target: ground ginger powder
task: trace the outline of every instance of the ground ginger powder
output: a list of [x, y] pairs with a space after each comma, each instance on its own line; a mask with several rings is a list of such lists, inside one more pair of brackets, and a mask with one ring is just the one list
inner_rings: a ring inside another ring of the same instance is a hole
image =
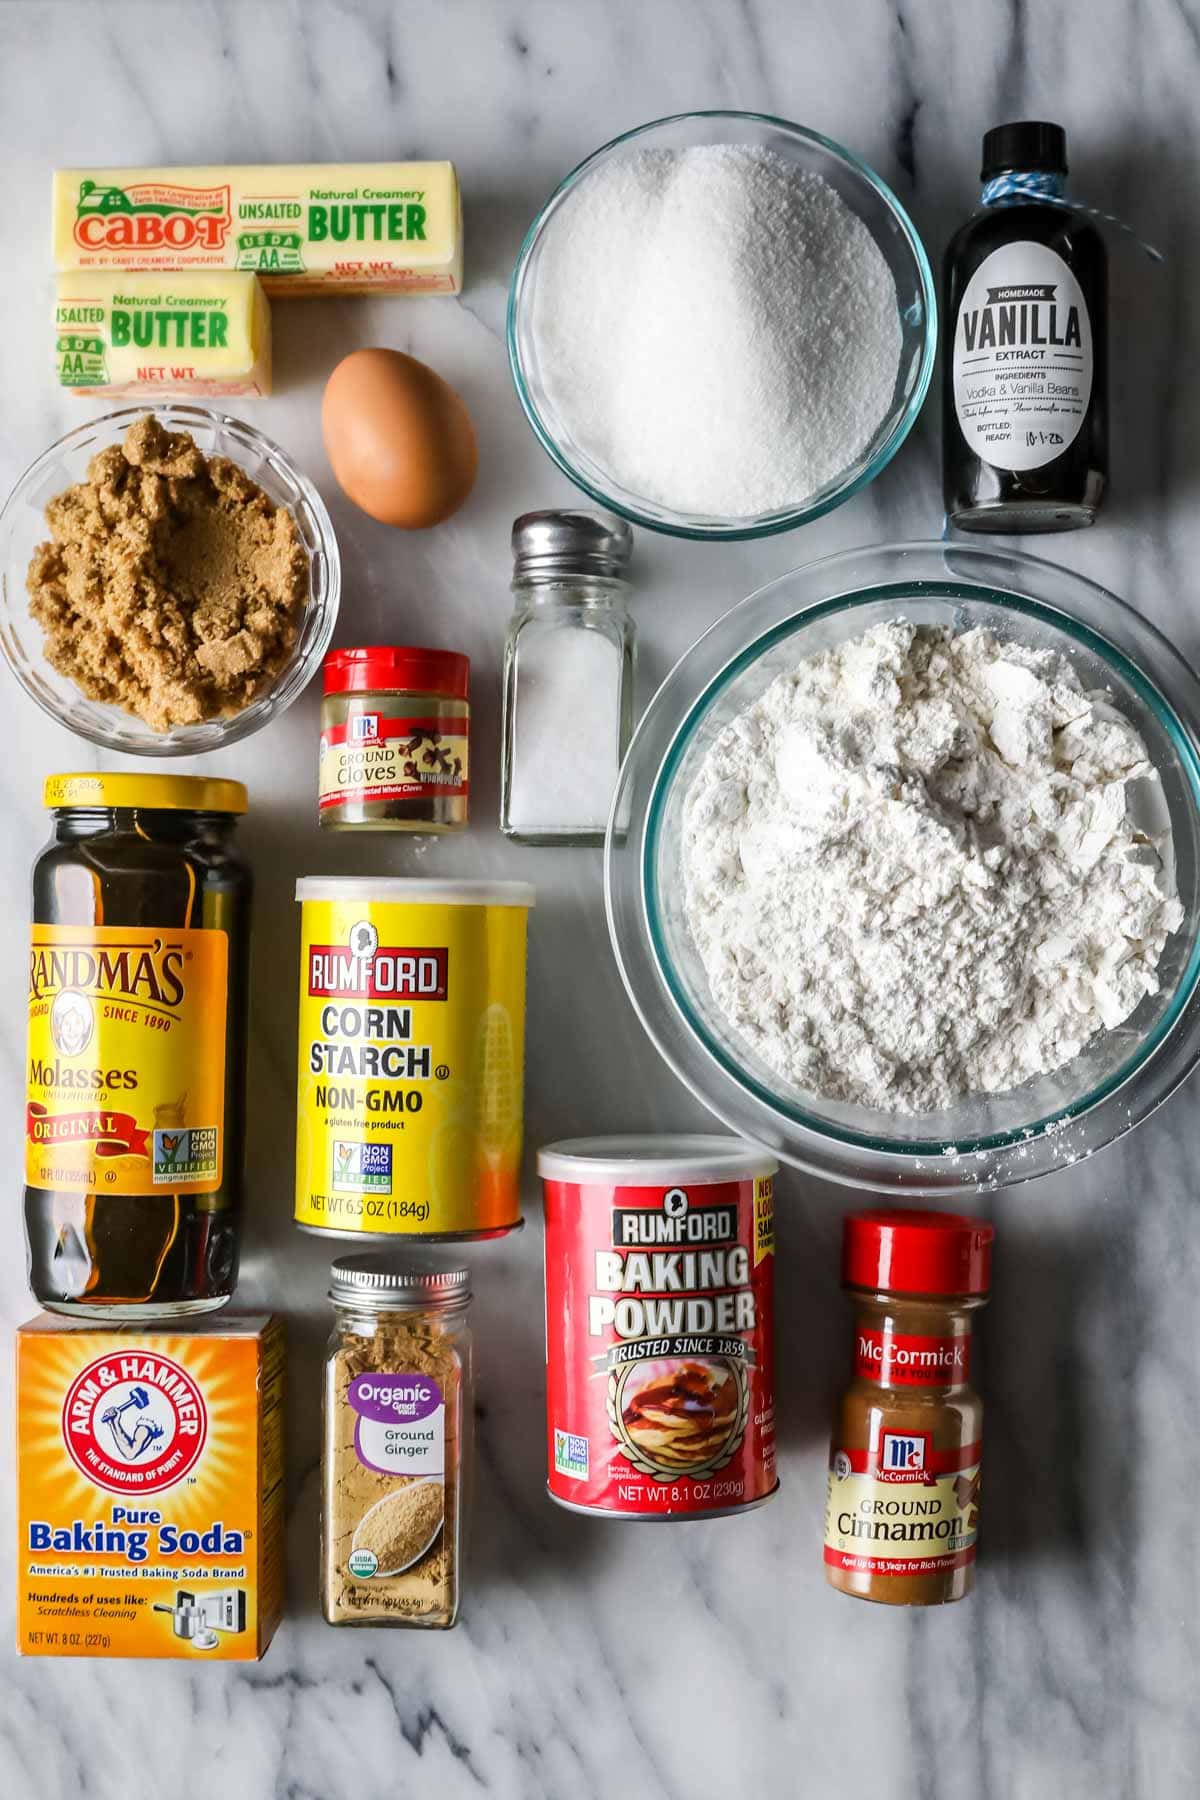
[[328, 1622], [446, 1627], [455, 1623], [459, 1601], [465, 1356], [455, 1331], [428, 1314], [387, 1314], [341, 1321], [332, 1341], [326, 1367], [322, 1584], [323, 1611]]
[[284, 665], [294, 645], [309, 588], [308, 559], [294, 519], [228, 458], [205, 455], [187, 433], [170, 433], [150, 414], [132, 424], [122, 444], [109, 446], [92, 458], [86, 479], [50, 500], [45, 513], [52, 539], [35, 550], [27, 575], [31, 615], [45, 629], [45, 658], [89, 698], [133, 713], [158, 732], [240, 712], [258, 696]]
[[409, 1482], [374, 1505], [361, 1521], [353, 1537], [353, 1550], [374, 1554], [377, 1558], [379, 1572], [388, 1575], [406, 1570], [427, 1550], [444, 1521], [444, 1503], [442, 1485], [436, 1481], [418, 1480]]

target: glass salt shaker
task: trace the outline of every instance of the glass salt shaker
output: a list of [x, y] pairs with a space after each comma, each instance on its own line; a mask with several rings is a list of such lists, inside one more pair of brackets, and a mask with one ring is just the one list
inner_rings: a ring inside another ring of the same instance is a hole
[[629, 587], [625, 574], [632, 551], [632, 532], [623, 520], [580, 510], [530, 512], [516, 519], [512, 534], [515, 608], [506, 638], [500, 828], [505, 835], [527, 844], [598, 845], [603, 843], [615, 785], [632, 727], [635, 628], [626, 606]]

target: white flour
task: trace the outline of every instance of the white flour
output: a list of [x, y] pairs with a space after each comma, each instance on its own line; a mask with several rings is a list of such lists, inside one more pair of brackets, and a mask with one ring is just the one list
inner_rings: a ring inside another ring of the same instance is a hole
[[798, 665], [725, 729], [705, 757], [686, 800], [684, 854], [685, 912], [717, 1006], [740, 1037], [786, 1080], [829, 1098], [905, 1113], [939, 1109], [967, 1094], [1001, 1092], [1070, 1061], [1096, 1032], [1119, 1025], [1157, 985], [1154, 969], [1183, 909], [1168, 893], [1157, 841], [1131, 815], [1136, 782], [1156, 779], [1139, 736], [1099, 695], [1086, 695], [1071, 664], [1054, 653], [1002, 644], [985, 629], [961, 634], [894, 620]]
[[763, 148], [716, 145], [631, 152], [586, 178], [548, 230], [531, 315], [540, 369], [552, 404], [582, 449], [632, 491], [677, 510], [737, 518], [780, 509], [802, 501], [844, 470], [866, 446], [891, 405], [900, 358], [901, 332], [895, 283], [886, 259], [867, 228], [824, 179]]

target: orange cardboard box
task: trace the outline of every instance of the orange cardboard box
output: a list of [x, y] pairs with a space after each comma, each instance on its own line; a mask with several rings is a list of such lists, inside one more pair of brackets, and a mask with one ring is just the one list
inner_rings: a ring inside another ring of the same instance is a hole
[[281, 1320], [267, 1315], [213, 1318], [179, 1330], [77, 1324], [43, 1314], [19, 1328], [17, 1336], [18, 1530], [17, 1643], [21, 1654], [50, 1656], [181, 1657], [197, 1661], [255, 1660], [264, 1653], [281, 1615], [283, 1574], [283, 1329]]

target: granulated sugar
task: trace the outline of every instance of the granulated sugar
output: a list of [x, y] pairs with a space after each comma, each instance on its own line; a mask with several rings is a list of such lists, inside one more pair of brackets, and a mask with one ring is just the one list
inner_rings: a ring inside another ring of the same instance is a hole
[[684, 849], [685, 913], [717, 1006], [743, 1041], [786, 1080], [823, 1096], [905, 1114], [939, 1109], [970, 1093], [998, 1093], [1069, 1062], [1097, 1032], [1119, 1026], [1158, 985], [1155, 966], [1183, 915], [1165, 874], [1168, 839], [1138, 821], [1154, 773], [1138, 734], [1103, 695], [1085, 693], [1071, 663], [1054, 652], [1001, 643], [986, 629], [958, 634], [897, 620], [799, 664], [722, 732], [705, 757], [687, 798]]
[[533, 307], [533, 329], [548, 397], [580, 448], [629, 489], [672, 509], [731, 518], [796, 506], [844, 471], [869, 442], [891, 405], [900, 360], [901, 332], [894, 278], [871, 233], [824, 179], [763, 148], [717, 145], [633, 152], [586, 177], [548, 231]]

